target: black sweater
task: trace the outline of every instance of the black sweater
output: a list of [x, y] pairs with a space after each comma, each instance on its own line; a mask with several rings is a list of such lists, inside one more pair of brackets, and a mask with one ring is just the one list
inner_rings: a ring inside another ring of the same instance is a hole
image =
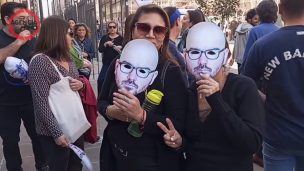
[[98, 51], [103, 54], [102, 59], [103, 65], [110, 65], [114, 58], [118, 56], [120, 54], [112, 47], [108, 47], [110, 46], [105, 47], [104, 44], [106, 42], [111, 41], [117, 46], [122, 46], [123, 38], [123, 37], [119, 35], [119, 36], [113, 39], [108, 36], [109, 35], [104, 35], [100, 41]]
[[222, 92], [218, 92], [208, 97], [207, 100], [212, 110], [205, 122], [201, 122], [198, 115], [198, 107], [196, 85], [192, 85], [189, 100], [191, 107], [186, 123], [186, 137], [187, 143], [186, 147], [187, 157], [187, 171], [194, 171], [198, 170], [203, 171], [253, 171], [252, 158], [252, 154], [257, 151], [261, 144], [262, 140], [262, 133], [264, 118], [264, 111], [261, 99], [258, 94], [258, 92], [254, 82], [250, 79], [246, 77], [233, 74], [229, 74]]
[[[179, 164], [180, 155], [174, 150], [165, 145], [163, 139], [164, 132], [157, 126], [156, 122], [161, 122], [165, 124], [165, 118], [170, 118], [173, 122], [177, 130], [183, 132], [185, 123], [184, 123], [187, 111], [188, 98], [187, 97], [187, 91], [183, 81], [179, 67], [172, 64], [170, 64], [166, 72], [163, 91], [160, 78], [163, 64], [159, 64], [157, 68], [158, 72], [158, 75], [152, 85], [148, 87], [148, 91], [152, 89], [156, 89], [161, 90], [164, 94], [163, 100], [155, 113], [147, 113], [147, 117], [145, 123], [143, 136], [140, 138], [133, 138], [127, 131], [129, 123], [116, 120], [109, 120], [105, 115], [105, 110], [108, 105], [112, 104], [113, 92], [117, 90], [115, 82], [114, 70], [115, 62], [113, 62], [110, 66], [98, 100], [99, 104], [99, 112], [107, 119], [108, 124], [104, 133], [104, 139], [114, 145], [131, 153], [135, 154], [139, 158], [143, 156], [149, 156], [157, 160], [159, 166], [158, 171], [163, 171], [172, 170], [177, 171], [180, 169]], [[109, 155], [101, 154], [102, 166], [108, 170], [112, 170], [107, 168], [109, 163], [105, 162]], [[132, 167], [132, 170], [137, 170], [133, 168], [137, 161], [136, 157], [134, 161], [124, 168], [126, 171]], [[136, 96], [140, 101], [142, 103], [144, 99], [144, 93], [141, 93]], [[101, 152], [106, 153], [106, 146], [105, 148], [106, 143], [103, 143]]]

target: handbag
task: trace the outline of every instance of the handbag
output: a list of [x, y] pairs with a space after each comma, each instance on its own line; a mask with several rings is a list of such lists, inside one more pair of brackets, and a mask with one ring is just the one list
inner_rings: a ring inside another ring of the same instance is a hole
[[60, 77], [60, 81], [57, 82], [51, 85], [48, 98], [50, 108], [58, 123], [59, 127], [70, 143], [73, 143], [91, 127], [91, 126], [86, 117], [80, 97], [79, 93], [71, 89], [69, 85], [69, 77], [64, 77], [61, 73], [57, 67], [50, 58], [45, 55], [50, 61], [58, 73]]

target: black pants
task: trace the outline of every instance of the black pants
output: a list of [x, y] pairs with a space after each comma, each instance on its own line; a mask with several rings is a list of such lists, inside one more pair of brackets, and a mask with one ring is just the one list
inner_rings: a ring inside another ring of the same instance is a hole
[[[43, 149], [44, 153], [46, 156], [47, 163], [49, 167], [49, 171], [82, 171], [82, 166], [81, 161], [75, 153], [71, 150], [69, 148], [65, 148], [57, 145], [52, 137], [44, 136], [40, 136], [39, 138], [41, 142]], [[77, 141], [73, 143], [75, 145], [82, 149], [84, 149], [84, 138], [82, 135]]]
[[109, 139], [105, 136], [104, 136], [101, 148], [100, 155], [100, 171], [155, 171], [159, 170], [158, 162], [157, 161], [156, 156], [143, 155], [141, 152], [131, 151], [127, 151], [123, 149], [116, 144], [112, 144]]
[[18, 171], [22, 170], [21, 166], [22, 162], [20, 151], [18, 144], [20, 140], [20, 135], [19, 137], [20, 132], [21, 118], [28, 134], [31, 139], [36, 165], [35, 165], [38, 170], [45, 167], [45, 159], [43, 155], [40, 142], [36, 133], [35, 126], [35, 122], [33, 106], [31, 103], [26, 105], [12, 106], [0, 106], [0, 135], [3, 141], [3, 151], [6, 162], [6, 166], [9, 171]]

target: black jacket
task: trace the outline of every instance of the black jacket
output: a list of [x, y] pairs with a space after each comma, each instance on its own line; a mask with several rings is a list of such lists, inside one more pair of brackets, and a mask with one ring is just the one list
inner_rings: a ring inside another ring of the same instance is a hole
[[189, 97], [189, 103], [192, 104], [187, 117], [186, 126], [186, 139], [187, 141], [185, 149], [187, 154], [187, 171], [194, 171], [198, 170], [207, 171], [253, 171], [252, 158], [252, 154], [258, 150], [262, 142], [262, 135], [264, 123], [264, 108], [255, 83], [249, 78], [233, 74], [229, 74], [223, 89], [222, 92], [218, 92], [206, 98], [206, 99], [212, 110], [204, 122], [200, 121], [198, 107], [198, 98], [196, 89], [197, 85], [192, 85]]
[[[164, 78], [164, 90], [163, 88], [160, 77], [163, 65], [159, 64], [157, 68], [158, 72], [158, 75], [152, 85], [148, 87], [149, 90], [154, 89], [161, 90], [164, 94], [163, 100], [155, 113], [148, 113], [144, 127], [144, 135], [140, 138], [135, 138], [128, 134], [127, 130], [129, 123], [116, 120], [109, 120], [105, 115], [105, 110], [108, 105], [112, 104], [113, 92], [117, 90], [114, 72], [115, 62], [112, 62], [109, 69], [98, 100], [99, 104], [99, 112], [107, 119], [108, 123], [104, 133], [104, 138], [101, 149], [100, 164], [100, 169], [104, 171], [112, 171], [129, 170], [135, 171], [140, 169], [142, 163], [148, 158], [156, 161], [157, 171], [165, 171], [172, 170], [177, 171], [181, 169], [180, 165], [181, 155], [174, 150], [164, 144], [163, 138], [164, 132], [160, 129], [158, 127], [156, 123], [161, 122], [165, 124], [165, 118], [169, 118], [173, 121], [175, 128], [181, 132], [184, 132], [184, 123], [187, 110], [188, 99], [187, 96], [187, 91], [183, 81], [179, 67], [172, 64], [169, 65]], [[125, 152], [128, 151], [128, 156], [119, 161], [115, 160], [120, 157], [119, 151]], [[136, 96], [140, 101], [142, 103], [144, 99], [144, 93], [141, 93]]]

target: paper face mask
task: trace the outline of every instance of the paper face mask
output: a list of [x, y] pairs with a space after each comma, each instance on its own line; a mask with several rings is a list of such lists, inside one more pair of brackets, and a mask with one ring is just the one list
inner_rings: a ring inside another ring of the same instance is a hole
[[4, 66], [6, 72], [4, 72], [4, 77], [8, 83], [12, 84], [10, 85], [21, 86], [26, 85], [28, 82], [28, 64], [22, 59], [21, 59], [14, 57], [7, 57], [5, 61]]
[[207, 22], [202, 22], [195, 25], [189, 30], [186, 42], [186, 49], [184, 55], [187, 66], [188, 71], [196, 77], [196, 79], [200, 79], [202, 75], [208, 75], [214, 77], [224, 64], [226, 64], [228, 52], [228, 49], [225, 48], [225, 39], [224, 34], [219, 27], [214, 24]]
[[158, 63], [158, 52], [156, 48], [152, 43], [147, 40], [141, 39], [137, 39], [129, 42], [124, 48], [121, 54], [121, 58], [116, 60], [115, 76], [116, 82], [118, 88], [126, 90], [130, 92], [135, 95], [140, 93], [146, 90], [148, 86], [152, 84], [159, 72], [155, 71]]

